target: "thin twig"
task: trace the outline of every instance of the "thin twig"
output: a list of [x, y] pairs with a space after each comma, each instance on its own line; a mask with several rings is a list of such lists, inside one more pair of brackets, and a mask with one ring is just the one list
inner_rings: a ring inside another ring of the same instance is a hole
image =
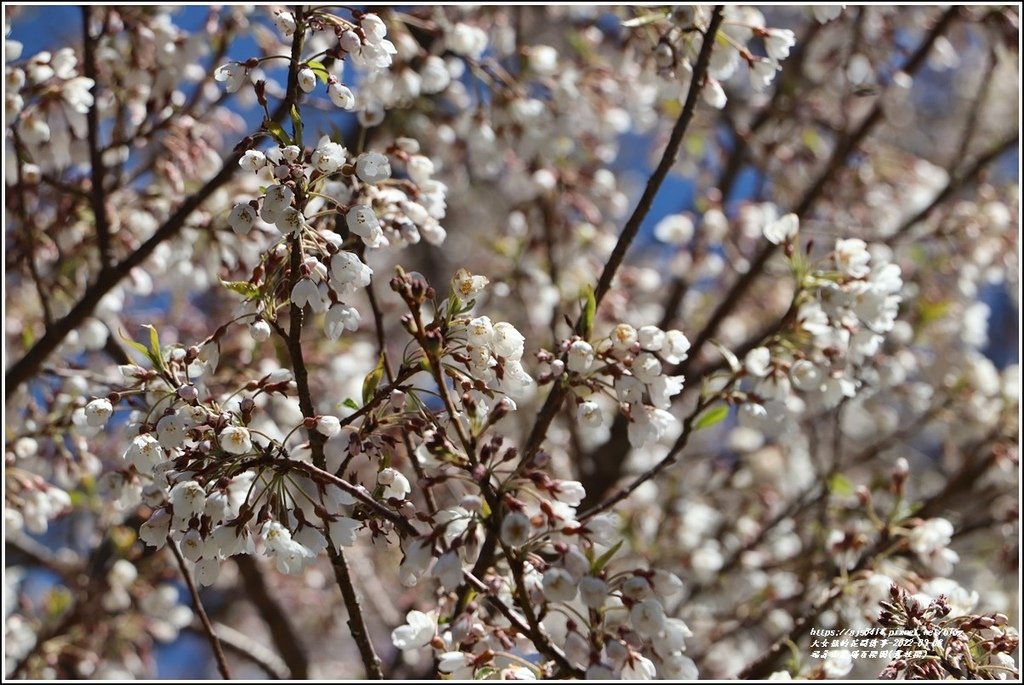
[[[384, 370], [389, 382], [389, 387], [395, 387], [398, 383], [393, 366], [387, 351], [386, 337], [383, 318], [383, 312], [374, 291], [372, 276], [370, 281], [365, 288], [374, 317], [375, 329], [379, 354], [384, 363]], [[438, 509], [436, 501], [422, 465], [416, 456], [410, 432], [404, 429], [401, 434], [408, 458], [419, 481], [428, 511], [432, 514], [436, 513]], [[400, 369], [400, 374], [410, 376], [418, 371], [403, 365]], [[386, 396], [390, 396], [390, 390]]]
[[231, 677], [221, 643], [206, 612], [186, 561], [178, 548], [177, 543], [168, 535], [166, 544], [171, 550], [175, 558], [192, 599], [193, 605], [203, 626], [215, 658], [219, 672], [225, 680], [230, 680]]
[[[722, 297], [693, 343], [689, 358], [671, 372], [687, 375], [691, 366], [699, 357], [706, 344], [716, 335], [718, 328], [740, 303], [779, 246], [767, 242], [752, 260], [747, 271], [742, 274]], [[840, 137], [825, 167], [813, 183], [804, 193], [792, 210], [800, 219], [806, 217], [832, 181], [845, 166], [848, 157], [884, 117], [883, 94], [876, 101], [872, 109], [852, 133]], [[922, 65], [935, 42], [950, 26], [960, 10], [956, 5], [946, 9], [901, 70], [911, 76]]]
[[81, 570], [78, 564], [70, 563], [62, 559], [46, 547], [27, 535], [21, 534], [7, 535], [4, 542], [7, 555], [21, 555], [34, 565], [50, 570], [56, 574], [69, 586], [77, 585], [77, 577]]
[[641, 485], [650, 480], [675, 463], [680, 453], [686, 446], [693, 432], [693, 428], [698, 416], [716, 399], [715, 394], [699, 401], [693, 412], [684, 420], [682, 432], [667, 454], [657, 463], [639, 475], [612, 495], [593, 507], [587, 510], [577, 518], [584, 521], [605, 511], [626, 498]]
[[982, 81], [973, 97], [968, 113], [967, 120], [961, 132], [960, 139], [955, 151], [948, 164], [948, 168], [951, 176], [966, 157], [972, 140], [977, 130], [977, 124], [982, 110], [988, 99], [995, 72], [999, 62], [998, 57], [993, 48], [985, 55], [986, 67]]
[[25, 203], [26, 197], [24, 175], [24, 159], [20, 137], [16, 129], [12, 127], [11, 131], [16, 155], [15, 165], [17, 186], [19, 191], [16, 201], [16, 205], [20, 227], [23, 230], [28, 243], [28, 249], [25, 259], [38, 296], [43, 316], [44, 330], [49, 328], [53, 321], [52, 307], [50, 302], [51, 294], [47, 292], [36, 262], [36, 251], [35, 222], [30, 220], [28, 210]]
[[[739, 673], [738, 679], [762, 679], [769, 675], [777, 658], [787, 646], [802, 638], [812, 626], [813, 622], [839, 598], [843, 595], [844, 585], [841, 580], [873, 566], [877, 556], [891, 549], [894, 542], [887, 529], [883, 529], [879, 537], [848, 572], [835, 578], [835, 583], [821, 600], [813, 604], [807, 613], [797, 618], [791, 630]], [[945, 488], [927, 499], [919, 509], [914, 512], [916, 517], [927, 518], [938, 514], [949, 500], [963, 497], [965, 493], [970, 492], [974, 484], [995, 461], [995, 452], [981, 458], [968, 460], [960, 470], [948, 480]], [[997, 431], [994, 431], [965, 450], [970, 455], [997, 439]]]
[[894, 235], [898, 240], [908, 238], [912, 229], [925, 220], [938, 208], [947, 201], [959, 190], [975, 180], [987, 166], [1007, 152], [1016, 148], [1019, 142], [1019, 129], [999, 141], [979, 156], [971, 166], [963, 172], [952, 177], [940, 193], [925, 207], [904, 222], [897, 230]]
[[[716, 6], [705, 34], [697, 61], [694, 66], [687, 98], [658, 165], [648, 180], [646, 187], [632, 214], [626, 223], [595, 287], [594, 296], [596, 304], [600, 305], [641, 226], [651, 208], [662, 183], [677, 160], [680, 148], [687, 129], [692, 120], [710, 61], [712, 49], [723, 17], [723, 6]], [[561, 383], [556, 383], [550, 392], [531, 431], [523, 452], [523, 458], [527, 461], [537, 453], [547, 434], [548, 428], [556, 415], [567, 390]], [[582, 314], [576, 321], [577, 333], [583, 318]]]
[[304, 645], [298, 636], [286, 612], [267, 586], [266, 580], [256, 558], [249, 555], [238, 555], [233, 557], [245, 587], [245, 596], [256, 609], [266, 624], [274, 644], [279, 652], [287, 671], [286, 677], [297, 679], [307, 679], [309, 675], [309, 658]]
[[[530, 637], [533, 632], [530, 626], [508, 606], [492, 593], [485, 583], [472, 572], [463, 570], [463, 576], [466, 581], [466, 585], [485, 597], [512, 625], [520, 634]], [[548, 650], [547, 655], [568, 673], [581, 675], [579, 669], [573, 667], [561, 649], [546, 640], [542, 640], [543, 647]], [[537, 645], [540, 650], [542, 645]]]
[[[224, 648], [240, 657], [253, 663], [274, 680], [281, 680], [289, 678], [289, 669], [279, 656], [264, 646], [256, 642], [248, 635], [244, 634], [228, 625], [217, 621], [212, 623]], [[206, 632], [200, 621], [196, 621], [188, 628], [196, 632]]]
[[[99, 273], [95, 281], [65, 316], [53, 324], [32, 346], [24, 355], [10, 366], [6, 372], [4, 392], [6, 400], [12, 397], [19, 387], [35, 374], [39, 367], [70, 333], [83, 323], [85, 319], [91, 315], [102, 298], [136, 267], [144, 263], [157, 247], [178, 234], [191, 214], [217, 190], [233, 177], [237, 170], [242, 151], [231, 153], [224, 161], [222, 168], [198, 190], [189, 196], [152, 236], [136, 248], [132, 253], [112, 267]], [[288, 110], [283, 103], [272, 115], [273, 121], [279, 121]]]
[[[278, 459], [264, 462], [269, 465], [273, 465], [281, 469], [286, 468], [292, 468], [303, 472], [312, 479], [331, 483], [354, 497], [372, 509], [378, 515], [394, 524], [396, 528], [405, 535], [416, 536], [417, 532], [406, 519], [399, 514], [390, 510], [372, 497], [364, 487], [355, 485], [313, 464], [298, 460], [288, 460], [284, 462]], [[314, 461], [316, 461], [317, 452], [323, 452], [322, 440], [315, 440], [321, 444], [317, 447], [313, 447]], [[246, 462], [247, 466], [264, 463], [262, 459], [254, 462]], [[311, 448], [314, 439], [311, 434]]]
[[[329, 544], [328, 553], [335, 577], [348, 612], [348, 623], [353, 639], [356, 643], [368, 677], [372, 679], [383, 679], [380, 659], [376, 653], [369, 636], [357, 594], [352, 583], [345, 556], [341, 550]], [[293, 302], [290, 306], [289, 326], [285, 341], [292, 364], [300, 408], [304, 417], [308, 419], [316, 416], [302, 348], [301, 334], [303, 319], [303, 309]], [[289, 71], [286, 103], [295, 103], [298, 96], [297, 74], [305, 28], [303, 24], [303, 11], [301, 5], [294, 9], [297, 26], [293, 39]], [[323, 436], [314, 430], [307, 430], [314, 468], [325, 478], [345, 482], [323, 470], [326, 464]], [[293, 289], [300, 276], [302, 260], [302, 244], [300, 235], [290, 239], [290, 274], [289, 293]], [[298, 192], [295, 205], [303, 212], [305, 201], [304, 193]]]

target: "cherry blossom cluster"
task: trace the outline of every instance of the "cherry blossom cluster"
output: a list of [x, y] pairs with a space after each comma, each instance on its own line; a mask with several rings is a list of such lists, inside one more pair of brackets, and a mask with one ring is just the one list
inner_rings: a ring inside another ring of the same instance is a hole
[[766, 434], [776, 435], [787, 426], [787, 417], [807, 411], [827, 410], [856, 395], [862, 381], [862, 367], [879, 352], [885, 336], [895, 327], [903, 284], [900, 267], [892, 262], [891, 250], [882, 245], [870, 247], [861, 239], [839, 239], [821, 267], [806, 263], [803, 256], [796, 253], [794, 247], [798, 234], [798, 219], [793, 215], [786, 215], [765, 225], [764, 234], [769, 242], [788, 245], [800, 284], [791, 308], [795, 315], [793, 336], [774, 345], [754, 348], [744, 358], [742, 368], [748, 377], [757, 380], [751, 394], [756, 400], [743, 403], [740, 408], [740, 420]]
[[[737, 73], [741, 61], [746, 63], [750, 86], [757, 91], [764, 91], [769, 87], [796, 42], [794, 31], [788, 29], [766, 28], [765, 16], [754, 7], [729, 6], [725, 8], [721, 39], [712, 53], [707, 85], [702, 94], [707, 105], [721, 110], [727, 102], [727, 95], [722, 85]], [[698, 38], [701, 32], [707, 29], [711, 16], [708, 8], [697, 6], [679, 6], [666, 11], [653, 10], [648, 16], [631, 21], [632, 26], [652, 24], [665, 27], [652, 50], [652, 60], [660, 72], [673, 75], [685, 83], [690, 77], [701, 43]], [[761, 56], [755, 54], [751, 47], [752, 40], [761, 44]]]
[[598, 427], [606, 422], [601, 398], [614, 399], [629, 420], [629, 441], [632, 446], [639, 447], [659, 441], [679, 421], [669, 411], [673, 397], [683, 390], [684, 378], [680, 375], [672, 375], [670, 369], [687, 359], [690, 342], [680, 330], [664, 331], [652, 324], [637, 328], [622, 322], [594, 345], [578, 336], [563, 341], [560, 347], [565, 359], [550, 359], [549, 378], [568, 383], [576, 396], [576, 414], [582, 425]]

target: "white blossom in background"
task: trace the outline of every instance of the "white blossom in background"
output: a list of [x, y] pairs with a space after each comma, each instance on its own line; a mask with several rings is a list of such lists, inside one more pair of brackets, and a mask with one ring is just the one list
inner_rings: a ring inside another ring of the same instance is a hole
[[[350, 7], [216, 6], [202, 22], [164, 8], [90, 7], [79, 43], [24, 55], [19, 33], [48, 12], [10, 11], [5, 18], [8, 382], [5, 475], [7, 549], [6, 676], [28, 678], [151, 678], [149, 654], [195, 622], [183, 579], [216, 588], [219, 620], [249, 636], [266, 629], [265, 602], [239, 613], [233, 583], [273, 585], [313, 671], [373, 676], [376, 649], [386, 676], [470, 679], [624, 679], [921, 677], [1016, 677], [1012, 584], [1003, 563], [1016, 531], [1019, 367], [1004, 363], [1006, 313], [1018, 303], [1017, 180], [1003, 165], [1015, 115], [978, 84], [1018, 82], [1019, 65], [1000, 37], [1017, 26], [1015, 8], [808, 8], [684, 5], [669, 7], [414, 7], [378, 13]], [[811, 656], [811, 636], [794, 632], [811, 612], [820, 627], [962, 629], [969, 639], [874, 666], [844, 650]], [[941, 108], [924, 107], [938, 83], [954, 83], [966, 95]], [[361, 630], [368, 641], [348, 655], [327, 648]], [[788, 635], [801, 659], [775, 658]], [[911, 55], [929, 44], [927, 79]], [[849, 107], [875, 107], [884, 117], [850, 117]], [[953, 132], [922, 143], [918, 131]], [[37, 589], [38, 565], [53, 577]]]

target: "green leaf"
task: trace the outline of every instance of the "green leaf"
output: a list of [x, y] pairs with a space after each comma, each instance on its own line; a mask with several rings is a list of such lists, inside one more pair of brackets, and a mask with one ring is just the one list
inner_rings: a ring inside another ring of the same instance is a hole
[[596, 301], [593, 287], [588, 284], [584, 289], [582, 296], [584, 297], [584, 303], [579, 324], [579, 329], [578, 333], [585, 339], [589, 338], [593, 325], [596, 312]]
[[704, 429], [719, 423], [728, 416], [729, 410], [728, 406], [720, 405], [705, 412], [697, 419], [694, 426], [694, 430], [697, 431]]
[[292, 144], [292, 140], [287, 134], [281, 125], [274, 121], [268, 119], [263, 122], [264, 128], [269, 131], [282, 146], [287, 146]]
[[445, 326], [449, 325], [453, 319], [463, 311], [463, 304], [460, 298], [453, 291], [448, 300], [448, 306], [444, 316]]
[[155, 357], [161, 357], [161, 348], [156, 327], [148, 324], [144, 324], [143, 327], [149, 329], [150, 333], [150, 349]]
[[259, 294], [259, 288], [255, 285], [247, 281], [227, 281], [221, 280], [221, 284], [228, 289], [243, 296], [247, 299], [251, 299]]
[[142, 327], [149, 329], [150, 333], [149, 342], [149, 347], [147, 351], [147, 355], [150, 359], [156, 369], [164, 370], [164, 363], [157, 330], [153, 325], [146, 324]]
[[364, 405], [369, 403], [373, 397], [383, 376], [384, 370], [384, 355], [381, 354], [377, 363], [373, 370], [365, 377], [362, 387], [362, 397]]
[[828, 481], [828, 489], [831, 494], [842, 496], [848, 496], [854, 494], [855, 488], [851, 481], [847, 477], [841, 473], [834, 473]]
[[612, 557], [617, 553], [624, 543], [624, 540], [621, 540], [603, 554], [593, 563], [591, 573], [596, 574], [603, 570], [607, 564], [611, 561]]
[[703, 157], [706, 143], [706, 139], [702, 136], [697, 135], [687, 136], [685, 143], [685, 147], [688, 155], [697, 158]]
[[321, 62], [313, 60], [307, 61], [307, 66], [313, 71], [316, 76], [322, 83], [326, 84], [328, 83], [329, 73], [326, 67]]
[[291, 109], [290, 115], [293, 126], [293, 131], [295, 144], [301, 146], [303, 125], [297, 106], [293, 105]]
[[119, 336], [125, 344], [142, 354], [145, 358], [149, 359], [150, 357], [148, 348], [127, 336], [123, 331], [118, 330]]
[[360, 406], [354, 399], [350, 398], [346, 398], [342, 404], [346, 407], [350, 408], [354, 410], [359, 410]]

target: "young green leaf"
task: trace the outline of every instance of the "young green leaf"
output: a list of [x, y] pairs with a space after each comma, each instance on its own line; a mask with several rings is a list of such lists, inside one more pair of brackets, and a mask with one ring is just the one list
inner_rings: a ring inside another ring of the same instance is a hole
[[377, 363], [373, 370], [365, 377], [362, 387], [362, 398], [364, 405], [371, 401], [383, 376], [384, 370], [384, 356], [381, 354]]
[[132, 339], [123, 331], [119, 330], [118, 332], [119, 336], [126, 345], [140, 353], [145, 358], [152, 361], [152, 359], [148, 348]]
[[582, 310], [578, 333], [586, 339], [589, 338], [593, 325], [596, 312], [596, 301], [593, 286], [587, 285], [583, 293], [584, 302]]
[[313, 60], [308, 60], [307, 65], [321, 82], [325, 84], [328, 83], [329, 73], [326, 67], [320, 62]]
[[592, 564], [591, 573], [596, 574], [603, 570], [606, 565], [610, 562], [613, 557], [623, 545], [624, 540], [621, 540], [603, 554]]
[[285, 146], [291, 145], [292, 141], [281, 125], [274, 121], [268, 119], [264, 121], [264, 126], [274, 137], [280, 145]]
[[719, 423], [727, 417], [729, 410], [727, 406], [719, 406], [708, 410], [701, 415], [695, 422], [694, 428], [695, 432]]
[[161, 370], [164, 368], [164, 364], [157, 330], [153, 325], [146, 324], [142, 327], [149, 329], [150, 333], [149, 346], [147, 353], [155, 368]]
[[293, 138], [296, 145], [301, 145], [303, 127], [301, 117], [297, 108], [294, 104], [291, 109], [290, 115], [293, 126]]
[[847, 477], [841, 473], [834, 473], [828, 481], [828, 489], [831, 494], [842, 496], [848, 496], [854, 494], [855, 488], [851, 481]]
[[247, 300], [257, 296], [259, 292], [258, 287], [247, 281], [227, 281], [221, 280], [221, 284], [228, 289], [245, 297]]

